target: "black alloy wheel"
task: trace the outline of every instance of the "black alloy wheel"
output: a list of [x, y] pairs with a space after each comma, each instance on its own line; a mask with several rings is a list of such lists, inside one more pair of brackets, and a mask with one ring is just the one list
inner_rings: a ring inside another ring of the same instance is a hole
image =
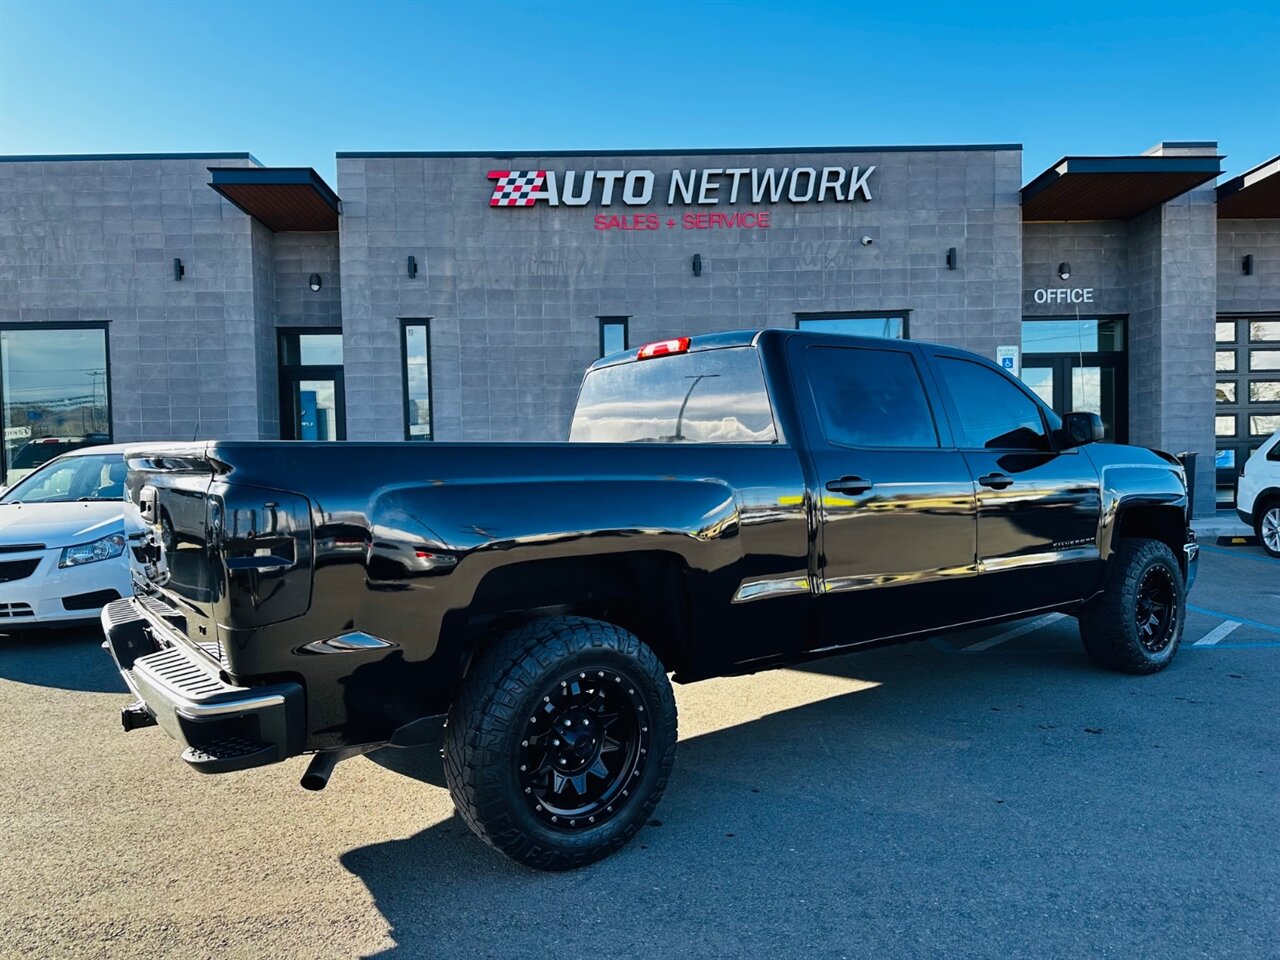
[[598, 670], [573, 672], [549, 687], [528, 722], [520, 753], [520, 781], [525, 798], [542, 821], [559, 830], [582, 830], [609, 820], [630, 798], [630, 786], [640, 779], [647, 759], [649, 738], [648, 717], [653, 713], [636, 681], [618, 670]]
[[1138, 637], [1144, 648], [1152, 653], [1160, 653], [1170, 644], [1175, 632], [1177, 615], [1176, 590], [1168, 567], [1157, 565], [1148, 568], [1143, 575], [1137, 590], [1134, 619]]
[[676, 705], [664, 664], [647, 644], [621, 626], [584, 617], [564, 616], [529, 622], [490, 642], [475, 658], [449, 711], [443, 753], [445, 776], [459, 816], [482, 840], [516, 861], [537, 869], [562, 870], [590, 864], [622, 848], [647, 822], [670, 777], [677, 740]]
[[1105, 571], [1101, 593], [1079, 609], [1077, 615], [1083, 644], [1089, 657], [1101, 666], [1129, 674], [1152, 674], [1167, 667], [1177, 652], [1184, 628], [1186, 591], [1184, 575], [1172, 547], [1161, 541], [1144, 538], [1122, 538], [1115, 543]]

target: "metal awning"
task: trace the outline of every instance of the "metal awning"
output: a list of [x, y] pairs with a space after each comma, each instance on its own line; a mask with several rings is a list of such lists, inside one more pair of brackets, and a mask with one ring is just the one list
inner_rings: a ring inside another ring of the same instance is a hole
[[1065, 157], [1021, 189], [1023, 221], [1081, 221], [1128, 220], [1221, 175], [1221, 156], [1127, 156], [1123, 157]]
[[1280, 154], [1217, 187], [1217, 216], [1222, 219], [1280, 219]]
[[312, 168], [252, 168], [210, 167], [211, 187], [239, 208], [273, 231], [303, 231], [320, 232], [337, 231], [341, 200]]

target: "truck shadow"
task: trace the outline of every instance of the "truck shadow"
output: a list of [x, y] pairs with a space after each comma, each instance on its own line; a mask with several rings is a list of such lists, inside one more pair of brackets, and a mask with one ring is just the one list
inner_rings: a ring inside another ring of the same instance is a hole
[[0, 633], [0, 679], [32, 685], [89, 692], [123, 693], [128, 691], [116, 669], [109, 653], [101, 649], [102, 633], [96, 625], [89, 627], [24, 631], [20, 633]]
[[[925, 643], [808, 664], [805, 671], [850, 680], [859, 688], [682, 740], [671, 785], [649, 824], [619, 855], [567, 874], [543, 874], [515, 865], [474, 837], [456, 815], [413, 836], [348, 851], [341, 863], [367, 885], [397, 945], [372, 956], [687, 956], [764, 955], [776, 929], [799, 930], [835, 917], [847, 943], [825, 942], [837, 953], [849, 949], [861, 909], [892, 910], [895, 897], [921, 897], [918, 870], [925, 868], [963, 885], [995, 847], [1008, 853], [1013, 879], [1036, 891], [1055, 882], [1039, 874], [1045, 863], [1023, 857], [1015, 846], [1027, 843], [1028, 825], [994, 790], [1027, 788], [1054, 774], [1049, 761], [1034, 759], [1045, 730], [1082, 727], [1054, 699], [1054, 686], [1079, 686], [1085, 673], [1101, 686], [1130, 680], [1100, 673], [1085, 662], [1073, 625], [1044, 642], [995, 657], [955, 655]], [[437, 744], [372, 755], [368, 759], [430, 784], [444, 785]], [[968, 841], [953, 845], [957, 815], [970, 819]], [[1012, 771], [1007, 751], [1013, 749], [1027, 766]], [[927, 932], [912, 931], [914, 943], [932, 943]], [[869, 893], [881, 898], [875, 908], [864, 906]], [[1015, 729], [1015, 742], [992, 742]], [[770, 675], [775, 683], [787, 683], [786, 672]], [[867, 940], [854, 953], [875, 952]], [[939, 937], [949, 920], [938, 915]]]

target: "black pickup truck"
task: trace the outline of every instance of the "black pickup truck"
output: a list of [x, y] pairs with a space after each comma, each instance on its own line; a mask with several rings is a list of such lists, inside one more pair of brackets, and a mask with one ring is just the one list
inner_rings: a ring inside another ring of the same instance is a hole
[[1197, 557], [1183, 469], [1171, 456], [1142, 448], [1101, 443], [1102, 424], [1092, 413], [1059, 417], [995, 364], [962, 350], [919, 343], [767, 330], [668, 340], [600, 360], [585, 374], [568, 442], [515, 444], [211, 442], [131, 449], [127, 491], [154, 534], [134, 551], [137, 595], [104, 608], [107, 644], [137, 701], [122, 710], [126, 730], [157, 723], [184, 747], [183, 759], [200, 772], [227, 772], [312, 753], [303, 787], [322, 788], [338, 760], [382, 747], [420, 745], [445, 713], [444, 768], [457, 810], [477, 834], [504, 853], [536, 868], [561, 869], [599, 860], [632, 837], [657, 803], [672, 768], [678, 731], [671, 683], [741, 673], [1048, 611], [1074, 614], [1088, 655], [1102, 666], [1137, 674], [1162, 670], [1178, 649]]

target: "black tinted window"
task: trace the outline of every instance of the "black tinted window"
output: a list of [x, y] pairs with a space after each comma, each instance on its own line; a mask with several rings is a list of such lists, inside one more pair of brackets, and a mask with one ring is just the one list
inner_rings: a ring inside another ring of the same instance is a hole
[[959, 414], [958, 441], [962, 447], [974, 448], [1047, 450], [1049, 443], [1039, 409], [1029, 396], [998, 372], [979, 364], [959, 359], [943, 357], [939, 359], [939, 368]]
[[663, 356], [591, 370], [584, 380], [570, 432], [571, 442], [774, 442], [778, 439], [758, 354], [754, 348], [745, 347]]
[[924, 388], [913, 359], [907, 352], [898, 351], [813, 346], [805, 350], [805, 364], [823, 432], [828, 441], [835, 444], [869, 447], [937, 447], [938, 438]]

